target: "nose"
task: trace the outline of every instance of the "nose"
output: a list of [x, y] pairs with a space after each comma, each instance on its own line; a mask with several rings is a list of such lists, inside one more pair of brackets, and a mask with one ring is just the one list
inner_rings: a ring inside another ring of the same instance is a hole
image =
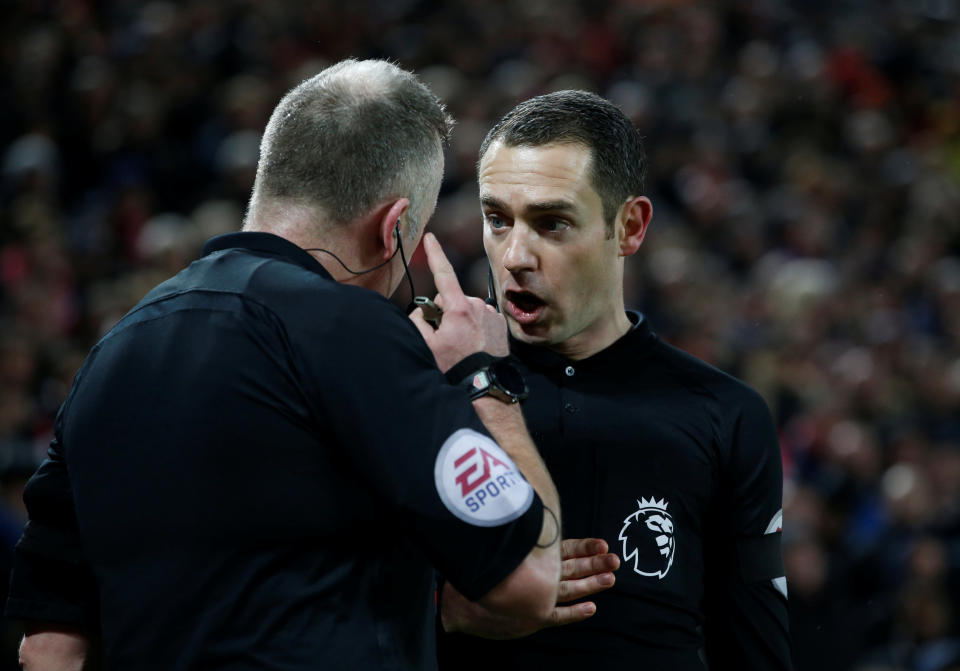
[[525, 227], [515, 225], [509, 234], [502, 262], [505, 269], [514, 274], [536, 269], [536, 258], [531, 241]]

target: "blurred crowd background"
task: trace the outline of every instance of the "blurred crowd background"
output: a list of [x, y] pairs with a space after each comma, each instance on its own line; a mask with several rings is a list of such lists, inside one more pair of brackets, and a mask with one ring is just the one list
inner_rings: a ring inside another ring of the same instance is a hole
[[[779, 424], [785, 473], [784, 543], [797, 669], [878, 671], [960, 669], [960, 2], [956, 0], [738, 0], [710, 3], [658, 0], [373, 0], [365, 2], [0, 0], [0, 564], [6, 563], [23, 522], [22, 485], [43, 455], [58, 407], [89, 347], [153, 285], [190, 263], [207, 237], [239, 228], [254, 174], [260, 135], [273, 106], [288, 88], [342, 57], [386, 57], [418, 72], [457, 118], [439, 207], [432, 225], [473, 294], [486, 293], [474, 164], [479, 143], [492, 122], [520, 100], [556, 89], [581, 88], [609, 97], [630, 116], [646, 137], [654, 219], [642, 251], [628, 263], [627, 303], [643, 311], [663, 338], [744, 379], [763, 393]], [[16, 623], [4, 624], [1, 669], [16, 668]], [[413, 260], [422, 294], [431, 284], [420, 254]]]

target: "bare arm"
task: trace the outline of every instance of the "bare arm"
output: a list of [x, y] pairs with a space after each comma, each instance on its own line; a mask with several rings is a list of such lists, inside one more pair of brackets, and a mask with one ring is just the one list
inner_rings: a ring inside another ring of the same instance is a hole
[[[556, 489], [528, 433], [519, 407], [485, 396], [474, 401], [474, 408], [490, 434], [511, 458], [540, 497], [546, 509], [538, 543], [516, 569], [478, 602], [492, 612], [516, 618], [518, 623], [540, 622], [549, 617], [556, 603], [560, 572], [560, 507]], [[411, 319], [424, 337], [441, 370], [445, 371], [470, 354], [482, 351], [498, 356], [506, 356], [509, 352], [506, 324], [503, 317], [480, 299], [464, 296], [452, 267], [434, 236], [428, 233], [424, 239], [425, 251], [439, 294], [436, 300], [444, 310], [443, 320], [436, 331], [425, 321], [419, 308], [411, 314]]]
[[479, 417], [498, 444], [504, 449], [539, 495], [545, 508], [543, 524], [537, 544], [527, 556], [523, 563], [504, 580], [478, 601], [488, 611], [516, 617], [517, 628], [528, 630], [517, 634], [530, 633], [542, 627], [537, 625], [550, 617], [556, 603], [560, 576], [560, 541], [561, 535], [559, 497], [552, 481], [529, 435], [518, 404], [509, 405], [494, 398], [483, 397], [473, 402]]
[[39, 625], [28, 630], [21, 643], [19, 651], [19, 659], [24, 671], [81, 671], [87, 658], [89, 646], [88, 639], [83, 634], [66, 630], [59, 630], [54, 627], [46, 629]]
[[580, 599], [610, 588], [615, 582], [614, 572], [620, 565], [619, 559], [615, 554], [609, 553], [607, 543], [601, 539], [567, 539], [561, 543], [562, 564], [557, 603], [548, 616], [540, 621], [519, 622], [509, 616], [492, 611], [480, 603], [470, 601], [464, 597], [449, 584], [445, 584], [441, 596], [440, 610], [443, 627], [446, 632], [461, 632], [492, 639], [512, 638], [528, 634], [543, 628], [575, 623], [591, 617], [596, 611], [596, 604], [590, 601], [564, 606], [558, 604]]

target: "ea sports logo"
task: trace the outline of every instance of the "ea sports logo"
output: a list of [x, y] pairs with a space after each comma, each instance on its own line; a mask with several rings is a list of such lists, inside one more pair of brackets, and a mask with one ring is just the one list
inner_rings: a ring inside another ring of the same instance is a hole
[[622, 541], [624, 562], [633, 562], [633, 571], [644, 576], [657, 576], [660, 580], [666, 576], [673, 563], [675, 551], [674, 523], [672, 517], [667, 510], [668, 502], [661, 500], [641, 498], [638, 502], [639, 509], [626, 518], [618, 538]]
[[507, 454], [489, 437], [470, 429], [460, 429], [449, 437], [439, 451], [435, 464], [435, 482], [438, 494], [446, 507], [459, 519], [478, 526], [496, 526], [517, 518], [528, 509], [533, 499], [533, 489], [521, 475]]

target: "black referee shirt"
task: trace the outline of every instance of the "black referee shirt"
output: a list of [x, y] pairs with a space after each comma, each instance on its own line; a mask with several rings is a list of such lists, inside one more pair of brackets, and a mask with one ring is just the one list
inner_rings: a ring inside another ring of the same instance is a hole
[[608, 348], [582, 361], [568, 360], [550, 350], [513, 341], [512, 351], [521, 361], [531, 396], [524, 404], [525, 420], [561, 495], [565, 538], [603, 537], [623, 561], [613, 588], [589, 598], [597, 603], [597, 614], [582, 623], [550, 629], [516, 641], [489, 641], [462, 635], [446, 635], [440, 640], [441, 670], [558, 668], [578, 670], [615, 662], [620, 669], [703, 671], [707, 658], [712, 670], [773, 671], [790, 668], [786, 598], [779, 548], [782, 477], [778, 441], [770, 413], [759, 395], [739, 381], [658, 339], [640, 314], [628, 313], [635, 328]]
[[266, 233], [236, 233], [209, 241], [203, 258], [149, 293], [89, 354], [58, 417], [55, 442], [24, 494], [31, 520], [18, 547], [7, 616], [78, 624], [102, 635], [107, 669], [424, 669], [435, 665], [433, 565], [472, 599], [483, 595], [518, 566], [536, 541], [543, 517], [540, 501], [484, 429], [463, 390], [447, 384], [415, 326], [387, 300], [372, 291], [336, 283], [312, 256], [284, 239]]

